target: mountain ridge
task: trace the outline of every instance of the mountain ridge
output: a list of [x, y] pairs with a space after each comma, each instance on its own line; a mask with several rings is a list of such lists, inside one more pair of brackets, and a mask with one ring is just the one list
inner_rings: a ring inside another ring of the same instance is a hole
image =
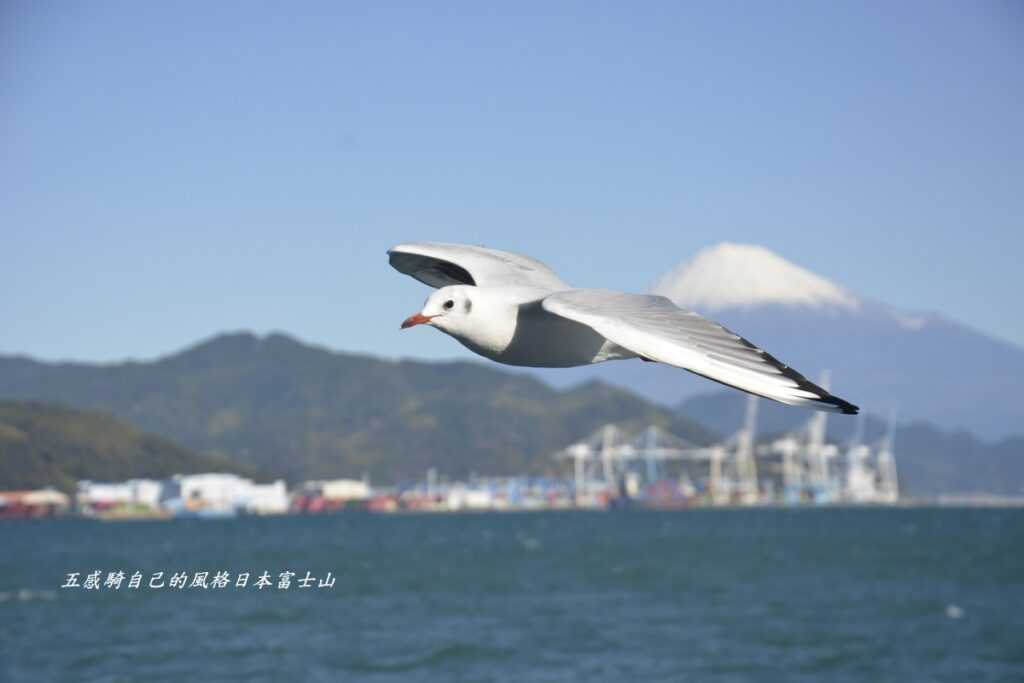
[[111, 413], [135, 426], [171, 438], [200, 453], [230, 457], [292, 480], [368, 474], [387, 481], [420, 476], [432, 465], [447, 466], [447, 475], [464, 476], [478, 470], [499, 474], [543, 471], [552, 465], [545, 457], [607, 422], [654, 422], [675, 430], [695, 442], [708, 442], [715, 434], [624, 389], [593, 383], [558, 391], [534, 377], [468, 361], [430, 363], [412, 360], [383, 360], [367, 355], [338, 352], [306, 344], [279, 332], [261, 337], [246, 332], [214, 336], [154, 361], [95, 366], [81, 363], [53, 365], [38, 361], [0, 356], [0, 397], [60, 401], [79, 407]]
[[[239, 332], [213, 336], [153, 361], [95, 365], [45, 362], [0, 356], [0, 397], [57, 401], [83, 409], [109, 413], [138, 429], [168, 438], [198, 453], [225, 458], [289, 480], [368, 475], [385, 482], [418, 478], [431, 466], [450, 476], [551, 472], [551, 454], [609, 421], [631, 428], [657, 423], [696, 443], [706, 443], [733, 432], [741, 422], [745, 395], [735, 391], [703, 396], [671, 409], [648, 402], [637, 395], [591, 377], [559, 391], [527, 373], [471, 361], [382, 360], [369, 355], [338, 352], [279, 333], [261, 336]], [[897, 459], [905, 465], [907, 492], [919, 495], [965, 492], [964, 485], [1015, 496], [1024, 491], [1024, 436], [986, 444], [969, 435], [912, 423], [898, 428]], [[763, 435], [790, 429], [814, 413], [762, 400], [758, 430]], [[830, 415], [828, 422], [833, 438], [845, 439], [856, 423], [850, 418]], [[869, 436], [880, 428], [877, 419], [868, 418]], [[636, 369], [649, 370], [653, 364], [637, 364]]]

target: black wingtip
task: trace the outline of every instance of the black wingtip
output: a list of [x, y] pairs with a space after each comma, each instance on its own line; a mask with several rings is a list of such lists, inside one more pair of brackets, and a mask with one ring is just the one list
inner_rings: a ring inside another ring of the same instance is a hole
[[813, 399], [819, 403], [822, 403], [828, 407], [818, 410], [835, 411], [844, 415], [857, 415], [861, 411], [854, 404], [815, 386], [821, 395]]
[[834, 396], [830, 396], [830, 402], [839, 407], [842, 414], [851, 415], [855, 415], [859, 413], [859, 407]]

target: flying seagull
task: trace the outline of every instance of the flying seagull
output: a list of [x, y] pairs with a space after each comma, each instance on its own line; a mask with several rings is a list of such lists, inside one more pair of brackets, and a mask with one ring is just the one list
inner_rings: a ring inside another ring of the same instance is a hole
[[419, 312], [407, 318], [400, 326], [404, 329], [423, 324], [439, 329], [479, 355], [507, 365], [537, 367], [572, 367], [611, 360], [638, 359], [670, 365], [747, 392], [787, 404], [856, 415], [858, 407], [829, 393], [766, 352], [722, 326], [695, 313], [681, 309], [663, 296], [624, 293], [610, 290], [571, 288], [541, 261], [519, 254], [471, 245], [420, 242], [400, 244], [388, 250], [390, 266], [436, 289]]

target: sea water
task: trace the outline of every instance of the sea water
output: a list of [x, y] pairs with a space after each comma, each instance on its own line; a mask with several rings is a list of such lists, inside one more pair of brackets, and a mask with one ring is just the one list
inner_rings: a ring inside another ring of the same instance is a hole
[[[757, 509], [666, 512], [368, 515], [122, 522], [55, 520], [0, 523], [0, 681], [351, 681], [1024, 681], [1024, 509], [893, 509]], [[98, 589], [82, 587], [90, 574], [102, 578]], [[102, 584], [119, 571], [125, 576], [119, 587]], [[231, 583], [219, 588], [210, 583], [218, 573]], [[183, 587], [169, 587], [174, 576], [186, 576]]]

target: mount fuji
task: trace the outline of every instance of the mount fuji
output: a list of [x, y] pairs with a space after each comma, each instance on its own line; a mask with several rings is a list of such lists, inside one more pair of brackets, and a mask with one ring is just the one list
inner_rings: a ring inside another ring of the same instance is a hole
[[[681, 307], [701, 313], [725, 325], [814, 380], [829, 370], [833, 390], [867, 412], [884, 415], [894, 411], [900, 421], [923, 419], [949, 429], [965, 429], [990, 439], [1024, 432], [1024, 403], [1018, 397], [1020, 379], [1024, 378], [1024, 350], [933, 313], [912, 313], [864, 298], [760, 246], [725, 243], [706, 248], [659, 278], [651, 291], [668, 297]], [[707, 381], [657, 364], [613, 362], [569, 370], [540, 371], [546, 381], [561, 386], [595, 378], [626, 387], [660, 403], [673, 404], [714, 389]]]

